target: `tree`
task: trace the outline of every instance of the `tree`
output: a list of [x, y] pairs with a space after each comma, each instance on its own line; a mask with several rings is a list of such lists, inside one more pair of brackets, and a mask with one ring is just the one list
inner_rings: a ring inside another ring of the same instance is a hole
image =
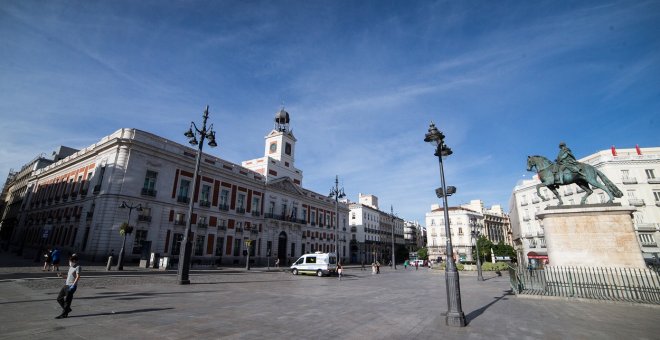
[[516, 259], [516, 254], [515, 250], [512, 246], [504, 244], [503, 242], [499, 242], [496, 246], [495, 244], [493, 249], [496, 256], [508, 256], [512, 259]]
[[493, 244], [489, 239], [482, 235], [477, 240], [478, 255], [480, 256], [482, 262], [492, 261], [491, 260], [491, 254], [490, 250], [493, 246]]
[[428, 258], [428, 250], [426, 247], [422, 247], [417, 250], [418, 258], [423, 260], [427, 260]]

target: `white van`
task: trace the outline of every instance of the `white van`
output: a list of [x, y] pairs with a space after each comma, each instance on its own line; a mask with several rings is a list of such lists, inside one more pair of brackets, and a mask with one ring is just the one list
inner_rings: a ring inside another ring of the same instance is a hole
[[335, 274], [337, 271], [337, 257], [335, 253], [327, 253], [317, 252], [312, 254], [304, 254], [290, 267], [292, 274], [297, 275], [300, 273], [303, 274], [315, 273], [319, 277], [326, 275]]

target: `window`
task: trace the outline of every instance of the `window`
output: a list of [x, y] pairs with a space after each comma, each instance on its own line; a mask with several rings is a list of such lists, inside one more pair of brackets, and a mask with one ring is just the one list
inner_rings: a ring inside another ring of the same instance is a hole
[[204, 205], [209, 206], [210, 198], [211, 187], [208, 185], [202, 185], [201, 196], [201, 201], [200, 205]]
[[629, 177], [629, 170], [621, 170], [622, 178], [623, 179], [628, 179]]
[[237, 209], [236, 207], [237, 212], [245, 212], [245, 198], [246, 198], [245, 194], [241, 193], [239, 193], [237, 197]]
[[194, 255], [197, 256], [202, 256], [203, 254], [204, 243], [205, 237], [204, 235], [197, 235], [196, 237], [195, 246], [195, 250]]
[[252, 202], [252, 211], [254, 214], [258, 214], [260, 211], [260, 198], [256, 197], [253, 197]]
[[656, 244], [656, 242], [653, 235], [649, 233], [640, 233], [639, 236], [640, 241], [643, 246], [655, 246]]
[[217, 238], [216, 236], [216, 241], [215, 256], [222, 256], [223, 246], [224, 242], [224, 238], [219, 236]]
[[240, 256], [241, 254], [241, 240], [237, 238], [237, 239], [234, 240], [234, 247], [233, 256]]
[[226, 189], [222, 189], [220, 193], [220, 204], [219, 206], [220, 210], [225, 210], [226, 212], [229, 208], [228, 203], [229, 191]]
[[649, 179], [655, 179], [654, 170], [655, 169], [646, 169], [645, 172], [648, 180]]
[[286, 203], [283, 203], [281, 207], [281, 212], [282, 216], [286, 217], [288, 214], [288, 208]]
[[317, 212], [313, 211], [311, 213], [311, 223], [312, 225], [316, 225], [316, 213]]
[[653, 194], [656, 202], [660, 202], [660, 191], [653, 191]]
[[144, 181], [143, 190], [144, 192], [145, 190], [147, 194], [155, 190], [155, 186], [157, 177], [157, 172], [147, 170]]
[[189, 198], [190, 185], [190, 181], [188, 180], [182, 179], [180, 183], [179, 190], [178, 200], [181, 202], [182, 201], [188, 202]]
[[295, 258], [296, 257], [295, 255], [296, 243], [291, 243], [291, 254], [290, 256]]
[[630, 199], [634, 199], [636, 198], [635, 193], [635, 191], [633, 190], [628, 190], [627, 193], [627, 197]]
[[293, 206], [292, 208], [291, 217], [292, 219], [296, 219], [298, 217], [297, 208], [298, 210], [297, 206]]
[[185, 220], [185, 214], [181, 213], [177, 213], [175, 216], [175, 219], [174, 224], [177, 225], [185, 225], [186, 221]]
[[289, 142], [285, 143], [285, 152], [287, 155], [291, 155], [292, 147], [292, 146]]
[[173, 235], [172, 248], [171, 254], [174, 255], [179, 255], [180, 253], [181, 243], [183, 239], [183, 234], [176, 233]]
[[142, 250], [143, 242], [147, 241], [147, 235], [148, 231], [146, 230], [136, 230], [135, 232], [135, 236], [133, 246], [132, 254], [141, 254]]
[[269, 202], [269, 206], [268, 211], [270, 215], [274, 214], [275, 201], [271, 201]]
[[197, 226], [200, 227], [204, 227], [208, 226], [207, 219], [207, 217], [205, 216], [199, 216], [197, 220]]
[[310, 256], [305, 258], [305, 263], [309, 263], [314, 264], [316, 263], [316, 257], [314, 256]]
[[355, 219], [356, 217], [354, 216], [356, 216], [354, 211], [353, 213], [352, 211], [351, 215], [351, 219]]

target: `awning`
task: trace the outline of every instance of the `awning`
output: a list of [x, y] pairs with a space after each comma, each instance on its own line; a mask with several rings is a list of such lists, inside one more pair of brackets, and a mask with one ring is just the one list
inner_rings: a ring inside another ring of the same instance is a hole
[[548, 259], [548, 255], [546, 254], [541, 254], [531, 251], [529, 253], [528, 251], [527, 257], [530, 259]]

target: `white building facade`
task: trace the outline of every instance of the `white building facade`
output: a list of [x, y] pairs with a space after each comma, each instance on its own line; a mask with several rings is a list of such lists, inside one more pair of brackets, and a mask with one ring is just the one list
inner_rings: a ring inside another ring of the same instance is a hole
[[[473, 261], [473, 252], [476, 242], [471, 232], [472, 225], [477, 225], [479, 230], [483, 235], [483, 213], [464, 207], [449, 207], [448, 209], [450, 232], [454, 254], [456, 261]], [[430, 260], [437, 261], [441, 258], [445, 262], [447, 254], [446, 250], [447, 240], [447, 236], [445, 226], [444, 209], [440, 206], [435, 204], [431, 206], [431, 211], [426, 213], [427, 247]]]
[[[250, 244], [251, 259], [257, 264], [273, 263], [277, 257], [282, 265], [294, 260], [303, 253], [316, 250], [335, 251], [335, 238], [346, 237], [348, 207], [341, 203], [336, 208], [333, 200], [302, 187], [302, 173], [293, 167], [294, 137], [278, 130], [269, 133], [279, 142], [290, 143], [289, 155], [274, 158], [269, 145], [263, 160], [289, 162], [288, 168], [294, 170], [264, 174], [207, 154], [202, 155], [201, 168], [196, 187], [192, 188], [196, 150], [143, 131], [132, 129], [121, 129], [96, 143], [38, 171], [30, 180], [26, 208], [21, 212], [25, 219], [12, 235], [12, 243], [26, 245], [34, 250], [47, 245], [78, 253], [93, 260], [99, 260], [111, 253], [118, 254], [121, 242], [118, 226], [127, 221], [136, 228], [127, 238], [126, 253], [130, 262], [151, 252], [170, 257], [175, 263], [180, 253], [190, 199], [194, 205], [191, 221], [193, 248], [193, 264], [244, 264], [243, 250]], [[123, 203], [142, 207], [141, 211], [117, 208]], [[344, 255], [349, 252], [344, 244]], [[273, 140], [267, 136], [266, 144]], [[338, 207], [339, 217], [334, 213]]]
[[[389, 213], [379, 210], [378, 205], [378, 198], [373, 195], [367, 195], [359, 194], [359, 203], [353, 202], [349, 204], [349, 225], [351, 234], [350, 247], [350, 258], [352, 263], [371, 263], [377, 261], [381, 263], [387, 263], [391, 260], [392, 242], [392, 234], [394, 234], [394, 248], [404, 246], [404, 220]], [[396, 258], [397, 262], [404, 260]]]
[[[656, 262], [660, 249], [657, 242], [660, 230], [660, 147], [623, 149], [618, 150], [613, 147], [609, 150], [603, 150], [578, 160], [593, 166], [604, 174], [623, 192], [624, 196], [613, 201], [616, 203], [638, 209], [633, 215], [636, 235], [646, 262]], [[536, 218], [536, 214], [550, 206], [556, 206], [559, 202], [547, 188], [541, 188], [541, 194], [550, 200], [544, 201], [537, 195], [535, 187], [539, 182], [538, 178], [535, 174], [532, 179], [522, 181], [515, 186], [510, 202], [510, 213], [514, 240], [521, 263], [531, 263], [537, 266], [548, 260], [543, 227]], [[565, 205], [579, 204], [584, 192], [574, 184], [558, 189]], [[595, 189], [593, 194], [587, 199], [587, 204], [597, 204], [604, 203], [610, 198], [601, 189]]]

